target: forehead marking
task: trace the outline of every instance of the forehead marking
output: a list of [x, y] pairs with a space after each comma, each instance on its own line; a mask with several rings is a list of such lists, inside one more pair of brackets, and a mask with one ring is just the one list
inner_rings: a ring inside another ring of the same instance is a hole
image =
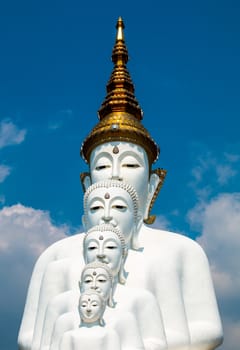
[[112, 152], [115, 154], [118, 154], [119, 153], [119, 149], [118, 146], [115, 145]]
[[97, 272], [95, 271], [93, 271], [93, 275], [96, 276], [97, 274]]
[[104, 239], [103, 235], [100, 235], [99, 238], [99, 240], [103, 240]]
[[110, 194], [109, 193], [105, 193], [104, 197], [105, 199], [109, 199], [110, 198]]

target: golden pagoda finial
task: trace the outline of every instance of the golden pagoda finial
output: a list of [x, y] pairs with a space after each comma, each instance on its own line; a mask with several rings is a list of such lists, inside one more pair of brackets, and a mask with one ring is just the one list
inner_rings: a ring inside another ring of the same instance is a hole
[[148, 156], [150, 165], [154, 163], [157, 159], [159, 154], [159, 148], [141, 122], [143, 115], [142, 111], [134, 94], [134, 86], [126, 66], [128, 59], [128, 53], [124, 38], [124, 24], [122, 18], [119, 16], [116, 27], [117, 30], [115, 44], [112, 53], [112, 59], [114, 67], [106, 88], [107, 94], [98, 112], [99, 122], [93, 129], [83, 142], [81, 150], [81, 154], [85, 161], [89, 163], [91, 151], [97, 146], [106, 142], [117, 141], [121, 141], [130, 142], [142, 146], [145, 150]]
[[107, 90], [107, 95], [98, 113], [100, 121], [105, 117], [111, 113], [122, 112], [129, 113], [140, 121], [142, 118], [142, 111], [135, 97], [134, 92], [134, 86], [129, 73], [127, 69], [126, 65], [128, 61], [128, 51], [124, 39], [124, 32], [123, 34], [124, 25], [123, 21], [121, 17], [119, 17], [116, 27], [117, 31], [115, 44], [113, 48], [112, 55], [112, 61], [114, 64], [114, 68], [106, 88]]

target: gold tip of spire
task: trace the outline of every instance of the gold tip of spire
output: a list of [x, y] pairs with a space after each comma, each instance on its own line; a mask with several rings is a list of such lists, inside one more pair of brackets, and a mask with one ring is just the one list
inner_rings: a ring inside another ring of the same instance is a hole
[[117, 33], [116, 37], [116, 41], [120, 41], [118, 40], [124, 41], [124, 34], [123, 29], [125, 28], [124, 23], [121, 17], [119, 17], [116, 25]]

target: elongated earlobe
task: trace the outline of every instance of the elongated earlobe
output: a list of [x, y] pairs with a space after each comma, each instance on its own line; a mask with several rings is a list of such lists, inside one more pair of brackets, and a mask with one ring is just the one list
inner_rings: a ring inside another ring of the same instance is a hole
[[108, 305], [109, 307], [114, 308], [115, 307], [115, 303], [113, 297], [113, 289], [112, 287], [109, 294]]
[[86, 172], [84, 172], [80, 174], [80, 181], [82, 185], [83, 190], [84, 194], [88, 188], [89, 187], [90, 187], [92, 183], [91, 184], [91, 180], [90, 173]]
[[158, 169], [152, 171], [150, 177], [149, 182], [148, 195], [146, 209], [144, 215], [144, 223], [151, 224], [155, 221], [155, 217], [154, 215], [150, 215], [150, 212], [156, 199], [163, 184], [167, 171], [163, 169], [158, 168]]
[[105, 327], [105, 322], [102, 317], [99, 319], [99, 325], [103, 327], [104, 325]]
[[81, 294], [83, 292], [82, 288], [82, 284], [80, 280], [78, 283], [80, 291]]
[[88, 227], [87, 222], [86, 216], [84, 213], [82, 216], [82, 224], [85, 231], [89, 230], [88, 229], [88, 228], [87, 225]]
[[140, 246], [139, 239], [139, 232], [142, 225], [143, 219], [142, 220], [142, 215], [138, 215], [136, 222], [134, 231], [132, 235], [131, 242], [131, 249], [135, 250], [139, 250]]

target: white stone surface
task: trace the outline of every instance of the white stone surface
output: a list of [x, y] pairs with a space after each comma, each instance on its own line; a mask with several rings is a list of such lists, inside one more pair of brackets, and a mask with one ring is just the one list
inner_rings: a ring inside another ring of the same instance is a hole
[[[117, 302], [121, 307], [117, 318], [118, 309], [107, 309], [104, 317], [111, 327], [111, 311], [116, 322], [112, 328], [122, 340], [122, 344], [118, 344], [117, 337], [113, 336], [113, 341], [124, 350], [142, 349], [155, 350], [164, 348], [164, 343], [155, 345], [152, 341], [156, 336], [149, 333], [148, 326], [162, 316], [163, 326], [159, 325], [156, 331], [163, 332], [163, 327], [167, 338], [168, 349], [183, 350], [209, 350], [214, 349], [222, 342], [222, 328], [207, 259], [203, 251], [197, 243], [186, 237], [174, 233], [153, 229], [142, 225], [139, 234], [139, 242], [143, 250], [136, 251], [130, 250], [125, 266], [128, 273], [126, 287], [117, 288], [116, 292]], [[29, 289], [18, 340], [20, 350], [39, 350], [42, 343], [42, 350], [49, 346], [50, 342], [59, 348], [57, 344], [71, 345], [69, 350], [73, 350], [80, 332], [66, 333], [76, 327], [76, 317], [71, 310], [74, 305], [74, 299], [70, 298], [68, 293], [77, 293], [78, 289], [79, 272], [84, 266], [82, 247], [83, 234], [80, 234], [57, 242], [48, 248], [39, 258], [34, 269]], [[114, 142], [98, 146], [92, 153], [90, 162], [91, 178], [93, 183], [108, 179], [113, 179], [127, 182], [135, 188], [139, 197], [139, 212], [145, 219], [148, 215], [149, 206], [159, 181], [156, 174], [149, 175], [149, 168], [147, 155], [143, 149], [136, 145], [124, 142]], [[141, 292], [151, 294], [157, 300], [157, 307], [153, 308], [157, 317], [152, 319], [152, 311], [145, 306], [151, 304], [146, 300], [141, 302], [140, 311], [136, 311], [138, 299], [141, 299]], [[48, 318], [52, 320], [47, 340], [42, 340], [46, 337], [45, 326]], [[133, 294], [133, 300], [129, 305], [125, 294], [128, 288]], [[113, 148], [116, 144], [119, 149], [119, 153], [113, 153]], [[99, 338], [105, 339], [102, 328], [99, 332]], [[106, 341], [99, 349], [105, 350], [108, 346]], [[90, 183], [86, 177], [85, 184]], [[155, 329], [152, 325], [150, 330]]]

